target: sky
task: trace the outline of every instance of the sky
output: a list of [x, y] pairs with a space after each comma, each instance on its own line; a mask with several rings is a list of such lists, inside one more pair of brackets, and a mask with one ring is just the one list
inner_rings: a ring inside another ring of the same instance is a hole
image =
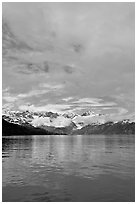
[[108, 114], [113, 118], [121, 119], [128, 118], [134, 118], [135, 107], [135, 12], [134, 3], [90, 3], [73, 3], [69, 2], [61, 3], [16, 3], [4, 2], [2, 5], [2, 52], [2, 70], [3, 108], [14, 110], [50, 111], [57, 112], [68, 112], [81, 113], [88, 110], [94, 111], [96, 113]]

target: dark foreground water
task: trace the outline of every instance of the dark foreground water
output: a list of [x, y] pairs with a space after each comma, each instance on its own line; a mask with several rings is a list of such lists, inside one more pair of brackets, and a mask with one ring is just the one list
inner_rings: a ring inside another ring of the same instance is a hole
[[135, 197], [135, 188], [134, 161], [135, 157], [134, 153], [135, 141], [134, 135], [112, 135], [106, 136], [102, 135], [74, 136], [17, 136], [3, 137], [3, 155], [2, 175], [3, 181], [3, 195], [2, 200], [10, 202], [17, 201], [25, 202], [26, 201], [38, 202], [45, 201], [57, 201], [55, 202], [64, 201], [99, 201], [97, 202], [106, 201], [121, 201], [125, 202], [134, 201]]

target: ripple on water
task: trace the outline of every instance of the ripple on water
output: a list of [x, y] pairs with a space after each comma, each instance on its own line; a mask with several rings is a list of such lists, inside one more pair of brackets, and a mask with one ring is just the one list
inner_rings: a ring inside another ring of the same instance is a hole
[[95, 135], [89, 136], [83, 135], [85, 136], [39, 136], [31, 136], [31, 140], [26, 137], [10, 137], [4, 140], [2, 153], [3, 169], [3, 181], [2, 179], [3, 187], [3, 201], [23, 201], [21, 202], [30, 201], [35, 201], [39, 202], [44, 201], [98, 201], [120, 201], [134, 201], [135, 154], [134, 150], [135, 148], [134, 137], [126, 136], [97, 136]]

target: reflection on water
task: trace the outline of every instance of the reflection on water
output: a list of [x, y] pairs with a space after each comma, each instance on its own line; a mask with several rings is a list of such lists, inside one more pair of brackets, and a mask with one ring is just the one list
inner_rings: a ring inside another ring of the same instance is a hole
[[77, 136], [65, 136], [59, 135], [57, 136], [21, 136], [3, 137], [3, 155], [3, 176], [3, 201], [72, 201], [128, 201], [134, 201], [134, 144], [135, 140], [133, 135], [113, 135], [107, 136], [103, 135]]

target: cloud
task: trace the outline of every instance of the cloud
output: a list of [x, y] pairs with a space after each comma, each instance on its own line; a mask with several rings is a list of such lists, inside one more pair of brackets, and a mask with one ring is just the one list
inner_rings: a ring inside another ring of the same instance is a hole
[[82, 98], [78, 100], [73, 102], [74, 103], [92, 103], [95, 104], [93, 103], [97, 104], [101, 101], [104, 101], [102, 99], [94, 98]]
[[[48, 56], [48, 59], [54, 57], [54, 62], [56, 58], [61, 64], [61, 61], [66, 62], [63, 64], [67, 64], [67, 59], [74, 59], [74, 63], [76, 61], [78, 56], [79, 52], [83, 51], [81, 58], [89, 61], [94, 56], [98, 56], [111, 51], [111, 52], [123, 49], [123, 46], [130, 46], [127, 40], [132, 33], [134, 28], [133, 23], [133, 4], [110, 4], [106, 3], [103, 5], [99, 5], [94, 3], [76, 4], [76, 6], [70, 3], [61, 4], [59, 3], [58, 5], [54, 4], [41, 3], [36, 5], [32, 3], [28, 3], [24, 4], [20, 3], [15, 3], [11, 4], [5, 3], [3, 5], [3, 11], [5, 18], [9, 24], [12, 28], [12, 33], [19, 37], [15, 40], [21, 40], [34, 50], [43, 53], [45, 53], [45, 57]], [[130, 23], [127, 26], [127, 16]], [[46, 69], [49, 70], [49, 63]], [[119, 29], [122, 25], [123, 30]], [[12, 39], [14, 35], [10, 35]], [[132, 44], [133, 38], [132, 40], [130, 36], [131, 42]], [[73, 49], [70, 49], [70, 45], [71, 45]], [[18, 22], [16, 19], [18, 16]], [[123, 39], [123, 33], [125, 34]], [[10, 29], [8, 26], [8, 30]]]
[[40, 112], [38, 111], [44, 112], [42, 111], [47, 112], [51, 111], [53, 112], [64, 113], [66, 110], [71, 108], [71, 105], [61, 104], [50, 104], [43, 106], [39, 106], [29, 105], [31, 106], [25, 105], [20, 105], [19, 108], [21, 110], [27, 110], [37, 112], [37, 111]]
[[71, 74], [75, 71], [73, 66], [67, 65], [66, 65], [62, 68], [64, 69], [66, 73]]
[[2, 39], [3, 43], [2, 44], [3, 48], [2, 46], [3, 50], [3, 56], [8, 55], [8, 53], [14, 49], [15, 50], [21, 50], [21, 51], [25, 49], [26, 50], [31, 50], [31, 48], [27, 45], [28, 44], [18, 39], [14, 34], [11, 29], [9, 24], [3, 16], [2, 21]]
[[4, 96], [3, 99], [4, 100], [7, 102], [14, 102], [18, 99], [16, 97], [8, 96]]
[[[11, 91], [9, 87], [7, 87], [4, 89], [3, 90], [3, 95], [2, 100], [3, 98], [3, 105], [7, 104], [8, 103], [12, 103], [12, 107], [13, 109], [17, 109], [20, 107], [18, 106], [25, 107], [23, 104], [27, 103], [31, 104], [33, 100], [34, 101], [37, 103], [37, 100], [40, 103], [46, 102], [47, 104], [47, 96], [45, 100], [45, 94], [49, 94], [49, 93], [54, 95], [58, 93], [62, 93], [62, 92], [64, 89], [64, 84], [54, 83], [40, 83], [35, 87], [32, 88], [34, 89], [27, 92], [16, 94]], [[40, 108], [40, 110], [44, 110], [42, 109], [44, 108], [40, 107], [33, 110], [37, 111]], [[40, 97], [40, 101], [39, 99]]]
[[3, 89], [2, 93], [3, 97], [1, 98], [7, 102], [15, 102], [17, 99], [17, 97], [13, 96], [9, 93], [10, 88], [9, 87], [5, 87], [7, 88]]
[[72, 47], [76, 53], [82, 53], [80, 52], [84, 51], [83, 45], [79, 43], [75, 43], [71, 45], [73, 46]]
[[122, 115], [128, 113], [128, 110], [124, 108], [120, 108], [122, 107], [118, 108], [117, 108], [119, 116], [120, 115]]
[[[135, 25], [134, 27], [135, 20], [134, 3], [70, 3], [23, 3], [10, 3], [4, 2], [3, 5], [3, 81], [4, 86], [11, 88], [16, 94], [7, 95], [6, 100], [17, 101], [13, 97], [18, 97], [18, 101], [29, 98], [31, 98], [31, 102], [38, 105], [43, 99], [44, 95], [47, 95], [49, 102], [58, 100], [60, 105], [61, 98], [73, 96], [78, 100], [72, 100], [71, 108], [97, 108], [119, 106], [131, 111], [134, 109], [134, 84], [135, 66], [134, 62], [135, 42]], [[128, 93], [123, 97], [109, 97], [112, 96], [119, 96], [124, 92]], [[108, 96], [111, 100], [101, 100], [104, 96]], [[64, 88], [55, 86], [58, 84], [64, 84]], [[56, 82], [52, 86], [47, 84], [52, 82]], [[66, 99], [65, 104], [71, 101]], [[133, 96], [130, 101], [131, 91]], [[39, 101], [35, 98], [39, 96]], [[38, 86], [41, 82], [41, 87]]]
[[[100, 108], [107, 107], [112, 108], [116, 106], [117, 104], [113, 102], [105, 102], [101, 99], [97, 98], [84, 98], [77, 100], [76, 101], [74, 97], [66, 97], [68, 98], [63, 98], [58, 104], [54, 103], [54, 105], [52, 102], [48, 104], [39, 106], [29, 105], [30, 106], [22, 105], [18, 108], [22, 109], [26, 109], [38, 111], [44, 111], [63, 112], [71, 112], [76, 111], [76, 112], [80, 110], [89, 109], [100, 107]], [[65, 100], [65, 104], [64, 102]], [[46, 102], [47, 104], [47, 101]]]
[[62, 100], [67, 102], [74, 99], [73, 97], [66, 97], [68, 98], [63, 98]]
[[104, 99], [96, 98], [82, 98], [76, 101], [71, 102], [74, 104], [77, 104], [79, 106], [80, 104], [81, 108], [83, 106], [92, 106], [90, 107], [95, 106], [113, 106], [118, 105], [114, 102], [106, 102], [102, 100]]
[[60, 90], [64, 88], [64, 84], [60, 84], [52, 83], [54, 84], [45, 83], [41, 83], [40, 82], [39, 87], [48, 89], [49, 90]]
[[33, 90], [29, 92], [24, 94], [20, 94], [16, 97], [21, 98], [27, 98], [35, 96], [35, 97], [39, 97], [39, 95], [41, 95], [45, 94], [49, 92], [49, 90]]
[[50, 91], [48, 90], [33, 90], [27, 93], [17, 94], [19, 95], [12, 94], [8, 92], [4, 93], [3, 97], [3, 101], [4, 100], [8, 102], [12, 102], [19, 101], [21, 99], [25, 98], [34, 97], [32, 96], [38, 97], [38, 96], [46, 93]]
[[4, 94], [8, 92], [9, 92], [10, 88], [11, 87], [5, 87], [7, 88], [3, 88], [2, 93], [4, 93]]
[[133, 112], [129, 112], [129, 110], [125, 108], [121, 107], [102, 107], [102, 110], [107, 110], [108, 112], [108, 119], [114, 121], [119, 121], [125, 119], [130, 119], [132, 121], [136, 120], [135, 119], [135, 113]]
[[44, 83], [40, 83], [38, 87], [39, 87], [39, 89], [35, 89], [28, 92], [29, 93], [21, 94], [20, 94], [16, 97], [20, 98], [33, 97], [33, 96], [38, 97], [40, 96], [38, 95], [42, 95], [50, 92], [59, 91], [61, 91], [64, 87], [64, 85], [62, 84], [52, 84]]

